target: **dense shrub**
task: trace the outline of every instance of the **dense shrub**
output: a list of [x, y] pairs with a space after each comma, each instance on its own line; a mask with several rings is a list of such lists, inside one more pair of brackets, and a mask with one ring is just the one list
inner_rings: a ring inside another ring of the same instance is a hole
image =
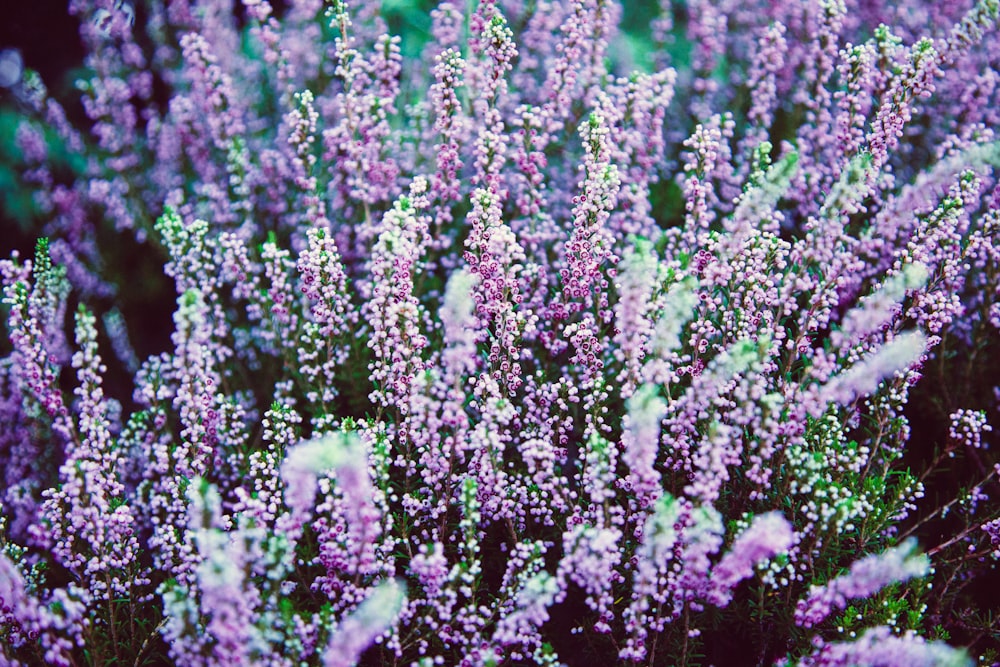
[[[693, 664], [926, 665], [998, 660], [997, 601], [981, 593], [1000, 583], [1000, 471], [989, 422], [996, 419], [1000, 274], [998, 3], [834, 0], [620, 4], [606, 0], [442, 2], [426, 15], [411, 6], [296, 0], [276, 14], [265, 0], [245, 0], [237, 18], [228, 2], [72, 0], [86, 50], [81, 122], [7, 51], [4, 91], [19, 220], [40, 238], [35, 251], [0, 261], [7, 331], [0, 368], [0, 664], [354, 665]], [[175, 292], [163, 300], [159, 263]]]

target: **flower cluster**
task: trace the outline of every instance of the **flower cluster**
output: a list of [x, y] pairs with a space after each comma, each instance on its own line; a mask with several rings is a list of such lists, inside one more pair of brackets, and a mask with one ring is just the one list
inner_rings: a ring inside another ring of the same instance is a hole
[[87, 54], [78, 107], [49, 92], [16, 51], [0, 51], [1, 122], [14, 152], [0, 173], [31, 200], [21, 218], [42, 239], [0, 261], [4, 334], [0, 342], [0, 665], [545, 665], [606, 664], [965, 665], [999, 658], [998, 605], [971, 582], [995, 582], [1000, 561], [1000, 452], [991, 444], [1000, 411], [996, 369], [1000, 352], [1000, 4], [995, 0], [780, 0], [619, 3], [615, 0], [438, 2], [425, 18], [416, 4], [243, 0], [241, 12], [217, 0], [73, 0]]

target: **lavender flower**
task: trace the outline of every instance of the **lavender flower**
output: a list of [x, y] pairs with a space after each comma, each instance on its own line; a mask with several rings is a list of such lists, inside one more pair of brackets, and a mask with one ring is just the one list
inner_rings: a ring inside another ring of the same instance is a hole
[[915, 555], [916, 543], [911, 540], [878, 554], [872, 555], [855, 562], [847, 573], [834, 578], [822, 586], [813, 586], [807, 597], [799, 601], [795, 614], [797, 624], [807, 627], [813, 626], [821, 622], [835, 610], [843, 609], [850, 599], [870, 596], [889, 584], [927, 575], [930, 569], [930, 562], [925, 555]]
[[660, 437], [660, 423], [666, 411], [667, 405], [657, 394], [657, 388], [652, 385], [644, 385], [629, 398], [629, 412], [623, 420], [624, 433], [622, 438], [624, 447], [622, 454], [623, 462], [629, 467], [628, 484], [635, 494], [637, 508], [641, 510], [653, 506], [662, 491], [660, 474], [654, 469]]
[[985, 446], [982, 440], [983, 434], [993, 430], [991, 425], [986, 422], [985, 412], [961, 409], [950, 415], [951, 426], [949, 430], [949, 437], [955, 441], [974, 448], [981, 448]]
[[406, 598], [405, 587], [394, 579], [378, 585], [372, 592], [349, 617], [343, 620], [333, 632], [324, 652], [323, 664], [327, 667], [351, 667], [356, 664], [359, 657], [372, 641], [377, 641], [379, 637], [391, 627], [405, 602]]
[[730, 549], [715, 566], [712, 571], [713, 590], [710, 599], [718, 606], [725, 606], [732, 598], [732, 589], [740, 581], [752, 575], [754, 569], [766, 560], [784, 552], [794, 543], [796, 537], [789, 522], [778, 513], [773, 512], [755, 517], [750, 524], [735, 540]]
[[289, 509], [289, 531], [294, 535], [307, 520], [313, 509], [317, 491], [317, 482], [321, 474], [332, 471], [341, 482], [350, 502], [356, 509], [356, 514], [359, 518], [364, 504], [370, 501], [370, 482], [359, 438], [356, 434], [340, 432], [299, 444], [290, 449], [281, 467], [281, 476], [285, 483], [285, 501]]
[[890, 628], [883, 626], [867, 630], [858, 641], [828, 644], [796, 663], [802, 667], [829, 667], [865, 664], [865, 665], [890, 667], [896, 665], [956, 666], [971, 666], [974, 662], [961, 650], [952, 648], [941, 642], [929, 642], [920, 637], [911, 634], [895, 635]]
[[856, 398], [874, 392], [879, 382], [897, 372], [907, 370], [919, 361], [925, 350], [926, 338], [921, 332], [909, 332], [894, 339], [873, 353], [869, 354], [857, 364], [832, 379], [820, 392], [821, 401], [844, 404]]

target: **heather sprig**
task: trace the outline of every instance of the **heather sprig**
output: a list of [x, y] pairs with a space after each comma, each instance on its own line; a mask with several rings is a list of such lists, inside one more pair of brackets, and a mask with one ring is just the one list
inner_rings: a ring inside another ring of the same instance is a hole
[[815, 586], [811, 588], [807, 597], [799, 601], [796, 610], [796, 623], [808, 627], [813, 626], [824, 620], [832, 611], [842, 609], [848, 601], [854, 598], [866, 597], [888, 584], [926, 575], [930, 567], [929, 560], [924, 556], [913, 554], [915, 543], [911, 541], [890, 549], [883, 553], [865, 557], [852, 565], [848, 573], [838, 576], [822, 586]]

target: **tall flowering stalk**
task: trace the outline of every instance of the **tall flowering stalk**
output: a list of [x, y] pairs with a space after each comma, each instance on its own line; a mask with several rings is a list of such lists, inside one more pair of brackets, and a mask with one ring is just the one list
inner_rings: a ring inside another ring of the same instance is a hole
[[850, 599], [868, 596], [890, 583], [928, 574], [929, 562], [926, 557], [912, 556], [915, 544], [911, 542], [891, 549], [882, 554], [866, 557], [852, 565], [849, 572], [833, 579], [824, 586], [813, 587], [806, 598], [800, 601], [796, 609], [796, 621], [799, 625], [810, 626], [821, 621], [834, 610], [842, 609]]

